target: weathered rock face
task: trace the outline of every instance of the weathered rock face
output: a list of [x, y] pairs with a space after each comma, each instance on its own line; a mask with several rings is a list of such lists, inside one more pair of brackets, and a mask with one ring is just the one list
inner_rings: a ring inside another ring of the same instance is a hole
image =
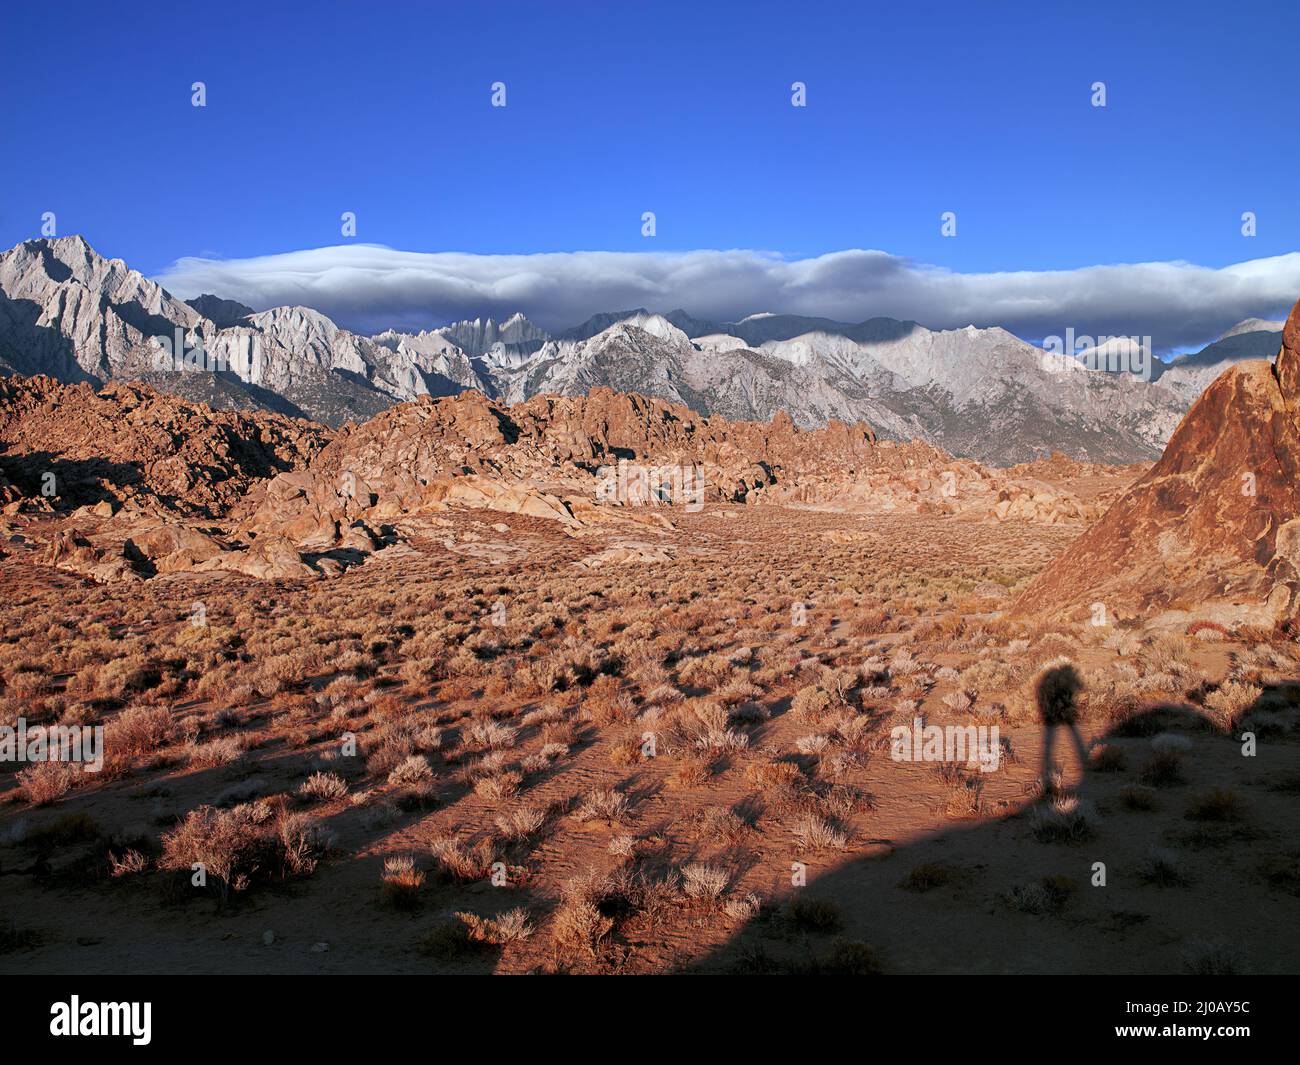
[[148, 369], [156, 351], [149, 338], [171, 334], [174, 329], [193, 330], [205, 321], [199, 313], [120, 261], [101, 258], [79, 235], [51, 240], [26, 241], [0, 256], [0, 353], [20, 373], [46, 373], [66, 381], [107, 380]]
[[0, 255], [0, 369], [25, 374], [47, 374], [63, 381], [146, 380], [160, 390], [201, 397], [225, 409], [265, 408], [306, 415], [329, 425], [365, 418], [397, 401], [428, 393], [443, 394], [478, 380], [466, 360], [427, 350], [416, 337], [410, 343], [380, 342], [340, 329], [329, 318], [305, 307], [278, 307], [256, 314], [240, 304], [209, 295], [184, 303], [121, 261], [102, 258], [79, 236], [27, 241]]
[[[8, 511], [39, 517], [48, 563], [100, 581], [145, 579], [189, 572], [230, 572], [273, 580], [332, 575], [380, 553], [390, 559], [448, 509], [489, 510], [555, 522], [556, 531], [583, 537], [610, 525], [623, 531], [674, 530], [674, 511], [720, 502], [804, 507], [866, 514], [925, 513], [989, 521], [1084, 522], [1091, 508], [1048, 484], [957, 460], [929, 444], [879, 442], [869, 425], [832, 422], [822, 429], [801, 430], [783, 413], [764, 423], [701, 417], [683, 405], [597, 388], [585, 397], [538, 396], [509, 408], [475, 392], [403, 404], [334, 434], [314, 424], [273, 415], [217, 411], [136, 385], [65, 385], [39, 377], [0, 379], [0, 482]], [[639, 550], [598, 556], [599, 564], [643, 558]], [[40, 493], [52, 474], [53, 496]]]
[[[79, 236], [28, 241], [0, 254], [0, 372], [45, 373], [65, 381], [137, 380], [220, 408], [263, 409], [307, 416], [332, 426], [361, 422], [397, 402], [476, 389], [510, 404], [544, 393], [580, 397], [599, 387], [652, 396], [705, 413], [766, 425], [777, 412], [788, 412], [801, 429], [868, 421], [883, 438], [925, 440], [950, 452], [993, 463], [1030, 459], [1056, 447], [1099, 463], [1153, 459], [1211, 369], [1195, 361], [1171, 369], [1158, 382], [1144, 382], [1125, 374], [1048, 371], [1042, 351], [999, 328], [932, 331], [914, 322], [874, 319], [855, 324], [786, 315], [760, 315], [735, 323], [705, 323], [678, 311], [665, 316], [642, 311], [600, 314], [584, 325], [553, 337], [518, 314], [501, 323], [475, 320], [412, 335], [390, 330], [369, 338], [352, 333], [310, 307], [284, 306], [260, 311], [208, 293], [183, 302], [121, 261], [102, 258]], [[1258, 341], [1233, 335], [1221, 343], [1225, 358]]]
[[255, 482], [302, 466], [325, 443], [329, 431], [311, 423], [268, 414], [215, 411], [137, 386], [112, 384], [98, 391], [89, 384], [65, 385], [46, 377], [0, 378], [0, 471], [29, 498], [45, 501], [44, 486], [52, 487], [51, 503], [67, 507], [104, 502], [160, 513], [211, 517], [226, 513]]
[[1111, 615], [1157, 621], [1194, 616], [1226, 623], [1270, 624], [1296, 617], [1300, 601], [1300, 310], [1298, 303], [1286, 324], [1276, 362], [1254, 361], [1230, 366], [1201, 396], [1176, 430], [1161, 460], [1061, 557], [1038, 577], [1016, 604], [1019, 612], [1074, 617], [1088, 614], [1093, 603], [1104, 603]]
[[476, 393], [401, 405], [360, 426], [344, 428], [304, 472], [285, 474], [253, 491], [254, 512], [245, 529], [255, 535], [278, 529], [300, 545], [325, 543], [347, 521], [383, 522], [416, 511], [465, 506], [550, 518], [572, 526], [599, 522], [612, 513], [635, 510], [625, 482], [606, 492], [624, 474], [620, 462], [658, 470], [690, 470], [692, 501], [806, 506], [859, 513], [921, 512], [960, 514], [982, 520], [1017, 520], [1083, 524], [1099, 512], [1039, 480], [1013, 479], [974, 463], [960, 462], [928, 444], [879, 442], [869, 426], [832, 422], [823, 429], [800, 431], [784, 413], [763, 424], [701, 417], [682, 405], [598, 388], [585, 397], [538, 396], [509, 408]]

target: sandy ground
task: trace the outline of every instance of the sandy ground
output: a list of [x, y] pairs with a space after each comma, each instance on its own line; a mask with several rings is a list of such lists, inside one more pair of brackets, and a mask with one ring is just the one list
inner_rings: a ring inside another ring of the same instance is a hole
[[[0, 972], [651, 972], [702, 971], [1065, 972], [1296, 971], [1300, 848], [1294, 827], [1300, 780], [1291, 644], [1024, 627], [1005, 615], [1013, 594], [1079, 532], [1075, 529], [715, 506], [634, 538], [666, 550], [666, 561], [574, 565], [630, 538], [617, 528], [573, 538], [545, 520], [467, 512], [444, 516], [412, 541], [418, 553], [314, 583], [168, 578], [129, 588], [97, 586], [32, 564], [17, 547], [0, 564], [6, 706], [107, 723], [110, 767], [46, 806], [33, 806], [13, 772], [0, 774]], [[330, 839], [311, 870], [290, 872], [266, 851], [241, 891], [191, 888], [186, 869], [168, 871], [165, 835], [203, 804], [225, 810], [261, 798]], [[1084, 743], [1111, 748], [1109, 771], [1080, 769], [1067, 734], [1057, 738], [1059, 816], [1047, 809], [1034, 680], [1065, 654], [1085, 681], [1077, 728]], [[1003, 760], [996, 771], [892, 758], [889, 732], [921, 713], [928, 723], [998, 726]], [[178, 730], [151, 750], [115, 754], [114, 723], [132, 706], [166, 709]], [[412, 747], [429, 772], [417, 785], [392, 781], [383, 738], [430, 724], [442, 730], [436, 748]], [[505, 877], [451, 875], [435, 844], [449, 835], [501, 862]], [[523, 907], [531, 935], [476, 939], [432, 934]], [[407, 855], [425, 878], [402, 909], [381, 893], [386, 858]], [[1257, 697], [1227, 727], [1204, 702], [1227, 681], [1253, 684]], [[113, 662], [157, 663], [163, 683], [118, 692]], [[314, 771], [338, 773], [348, 794], [314, 801], [297, 791]], [[542, 828], [510, 840], [496, 820], [526, 806], [545, 814]], [[627, 798], [616, 817], [587, 816], [584, 801], [610, 788]], [[207, 766], [199, 747], [226, 737], [243, 748], [235, 762]], [[1146, 764], [1162, 748], [1177, 762], [1176, 780], [1153, 782]], [[723, 887], [692, 892], [683, 872], [699, 864], [717, 872]], [[487, 720], [515, 730], [492, 750], [473, 726]], [[112, 876], [110, 857], [139, 851], [142, 870]], [[569, 934], [579, 901], [595, 923], [586, 936]], [[1256, 755], [1244, 758], [1239, 737], [1246, 725], [1260, 733]], [[806, 839], [809, 815], [832, 830], [830, 842]], [[194, 602], [204, 602], [207, 627], [191, 632]], [[359, 755], [342, 754], [345, 733], [358, 736]]]

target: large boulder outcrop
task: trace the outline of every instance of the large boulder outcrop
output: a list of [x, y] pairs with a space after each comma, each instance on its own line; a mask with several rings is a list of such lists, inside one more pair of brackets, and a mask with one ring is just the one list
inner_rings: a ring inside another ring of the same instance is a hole
[[[1195, 403], [1173, 435], [1161, 460], [1108, 510], [1104, 516], [1031, 584], [1015, 605], [1020, 613], [1073, 618], [1087, 616], [1131, 618], [1157, 624], [1204, 618], [1224, 624], [1272, 625], [1294, 619], [1300, 609], [1300, 302], [1286, 322], [1281, 348], [1275, 360], [1237, 363], [1224, 371]], [[1092, 610], [1098, 602], [1106, 612]]]

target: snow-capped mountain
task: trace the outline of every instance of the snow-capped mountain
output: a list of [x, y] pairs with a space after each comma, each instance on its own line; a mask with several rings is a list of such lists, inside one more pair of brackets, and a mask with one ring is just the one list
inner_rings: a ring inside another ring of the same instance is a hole
[[143, 379], [158, 388], [224, 407], [267, 408], [337, 424], [366, 418], [396, 402], [475, 389], [513, 403], [541, 392], [581, 394], [598, 385], [655, 396], [732, 419], [767, 420], [781, 410], [806, 429], [834, 420], [868, 422], [884, 437], [921, 439], [986, 462], [1017, 463], [1057, 450], [1098, 462], [1154, 459], [1188, 406], [1224, 361], [1275, 354], [1274, 322], [1244, 322], [1204, 351], [1160, 367], [1157, 381], [1052, 362], [1042, 350], [997, 327], [934, 331], [914, 322], [876, 317], [856, 324], [774, 313], [755, 314], [735, 323], [703, 321], [680, 310], [661, 315], [642, 308], [599, 315], [552, 336], [519, 313], [501, 322], [477, 319], [418, 333], [387, 331], [368, 338], [341, 328], [325, 315], [305, 307], [278, 307], [260, 312], [213, 294], [183, 302], [121, 261], [101, 258], [81, 237], [26, 241], [0, 256], [0, 370], [75, 380]]

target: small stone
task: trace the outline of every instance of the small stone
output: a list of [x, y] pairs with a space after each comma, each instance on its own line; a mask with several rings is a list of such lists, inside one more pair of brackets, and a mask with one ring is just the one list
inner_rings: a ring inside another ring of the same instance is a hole
[[326, 942], [317, 942], [311, 948], [312, 953], [324, 953], [329, 951], [329, 944]]
[[268, 930], [263, 933], [262, 939], [263, 945], [272, 945], [275, 941], [275, 932]]

